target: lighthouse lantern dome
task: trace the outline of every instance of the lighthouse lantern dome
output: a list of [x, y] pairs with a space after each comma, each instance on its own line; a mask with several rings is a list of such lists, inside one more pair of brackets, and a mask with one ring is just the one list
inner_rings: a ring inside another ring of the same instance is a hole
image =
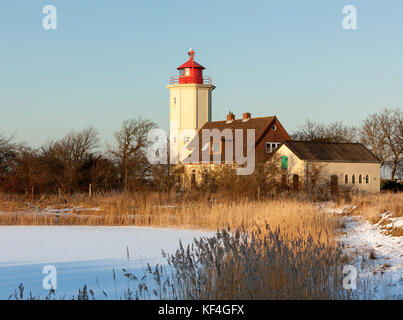
[[179, 71], [179, 76], [173, 77], [170, 78], [170, 83], [173, 84], [211, 84], [211, 77], [203, 77], [203, 71], [205, 68], [194, 60], [195, 52], [193, 49], [190, 49], [188, 53], [189, 57], [189, 60], [177, 68]]

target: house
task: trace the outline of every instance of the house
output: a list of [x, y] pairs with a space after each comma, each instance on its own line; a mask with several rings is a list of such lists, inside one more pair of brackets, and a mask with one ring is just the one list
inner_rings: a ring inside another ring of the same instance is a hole
[[279, 165], [283, 171], [283, 182], [297, 189], [304, 185], [308, 187], [315, 183], [332, 192], [337, 192], [338, 190], [355, 191], [369, 193], [375, 193], [380, 192], [380, 161], [373, 153], [360, 143], [327, 143], [296, 141], [289, 140], [284, 142], [273, 154], [279, 158]]
[[[184, 158], [181, 170], [176, 172], [186, 176], [190, 176], [193, 181], [199, 183], [207, 171], [214, 170], [215, 166], [228, 164], [234, 167], [240, 166], [236, 155], [238, 147], [244, 157], [248, 156], [248, 150], [254, 149], [254, 166], [269, 159], [270, 155], [279, 147], [284, 140], [289, 140], [290, 137], [276, 116], [258, 117], [252, 118], [251, 113], [245, 112], [241, 119], [235, 119], [234, 113], [229, 113], [224, 121], [216, 121], [206, 122], [187, 146], [189, 152], [187, 158]], [[253, 131], [254, 135], [253, 141], [249, 146], [247, 139], [248, 130]], [[241, 141], [236, 141], [236, 131], [241, 132]], [[207, 137], [203, 137], [204, 132], [208, 133]], [[228, 148], [232, 148], [228, 154]]]

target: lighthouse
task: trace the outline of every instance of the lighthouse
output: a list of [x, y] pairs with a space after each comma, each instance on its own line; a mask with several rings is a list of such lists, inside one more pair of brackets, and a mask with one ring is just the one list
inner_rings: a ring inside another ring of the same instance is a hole
[[170, 146], [171, 160], [176, 159], [183, 160], [187, 155], [186, 145], [190, 142], [204, 124], [211, 121], [212, 107], [212, 92], [215, 88], [211, 78], [203, 75], [204, 67], [195, 61], [195, 51], [191, 49], [188, 51], [189, 60], [177, 68], [179, 71], [179, 75], [171, 77], [167, 87], [170, 93]]

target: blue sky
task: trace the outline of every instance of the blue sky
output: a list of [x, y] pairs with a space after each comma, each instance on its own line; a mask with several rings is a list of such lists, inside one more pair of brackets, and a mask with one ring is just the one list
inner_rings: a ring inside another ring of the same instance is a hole
[[[16, 133], [18, 137], [36, 147], [51, 139], [59, 139], [72, 129], [81, 129], [90, 125], [99, 129], [102, 140], [111, 142], [113, 134], [125, 119], [141, 116], [152, 120], [166, 130], [169, 126], [169, 91], [165, 88], [170, 76], [178, 74], [176, 68], [187, 60], [186, 52], [191, 46], [196, 52], [196, 60], [208, 69], [204, 73], [211, 76], [217, 88], [213, 94], [213, 120], [222, 120], [229, 109], [238, 116], [247, 110], [254, 116], [276, 115], [290, 133], [308, 118], [315, 121], [329, 121], [342, 120], [347, 124], [357, 124], [370, 113], [378, 112], [382, 107], [403, 109], [403, 2], [399, 0], [380, 1], [320, 0], [205, 1], [107, 0], [2, 0], [0, 6], [0, 129], [8, 135]], [[342, 29], [343, 7], [350, 4], [355, 5], [358, 12], [358, 30], [349, 31]], [[56, 5], [58, 15], [57, 30], [43, 30], [42, 25], [42, 8], [48, 4]]]

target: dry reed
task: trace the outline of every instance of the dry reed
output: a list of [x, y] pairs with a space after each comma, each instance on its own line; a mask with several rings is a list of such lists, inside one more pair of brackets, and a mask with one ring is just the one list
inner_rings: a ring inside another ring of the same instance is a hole
[[153, 193], [143, 194], [119, 194], [97, 195], [91, 197], [80, 195], [62, 199], [55, 197], [39, 198], [33, 202], [26, 199], [2, 195], [0, 199], [0, 225], [107, 225], [194, 228], [209, 230], [214, 230], [230, 227], [234, 229], [242, 227], [250, 231], [258, 227], [264, 227], [267, 222], [273, 229], [280, 228], [283, 235], [293, 235], [305, 238], [309, 235], [316, 239], [331, 240], [335, 231], [339, 226], [339, 221], [335, 215], [321, 213], [317, 207], [311, 202], [294, 199], [280, 199], [256, 201], [241, 199], [236, 203], [221, 199], [210, 199], [206, 198], [198, 199], [192, 199], [192, 195], [186, 195], [180, 198], [174, 195]]
[[[218, 194], [212, 197], [199, 198], [194, 194], [186, 194], [181, 197], [171, 194], [150, 193], [146, 194], [115, 194], [87, 196], [79, 195], [61, 199], [57, 197], [44, 197], [34, 200], [3, 195], [0, 204], [0, 223], [4, 225], [20, 224], [25, 225], [79, 224], [84, 225], [134, 225], [138, 226], [194, 228], [214, 230], [221, 230], [215, 237], [196, 241], [188, 248], [180, 247], [175, 255], [167, 257], [171, 269], [166, 270], [160, 266], [148, 270], [148, 275], [143, 282], [136, 280], [136, 275], [126, 274], [132, 284], [125, 294], [124, 298], [156, 299], [336, 299], [345, 298], [345, 293], [341, 288], [341, 251], [334, 239], [338, 236], [338, 229], [341, 225], [340, 217], [335, 214], [325, 214], [312, 202], [294, 199], [280, 199], [253, 201], [244, 198], [235, 203], [223, 198]], [[76, 298], [88, 297], [83, 289]], [[99, 210], [82, 211], [86, 208], [99, 208]], [[227, 227], [238, 232], [226, 232]], [[57, 216], [50, 208], [59, 210]], [[76, 208], [66, 214], [68, 208]]]
[[403, 193], [384, 192], [376, 194], [358, 194], [352, 195], [351, 204], [355, 205], [354, 210], [349, 214], [361, 216], [374, 224], [378, 224], [384, 228], [387, 234], [395, 236], [403, 236], [403, 226], [396, 226], [388, 227], [396, 218], [403, 219]]

